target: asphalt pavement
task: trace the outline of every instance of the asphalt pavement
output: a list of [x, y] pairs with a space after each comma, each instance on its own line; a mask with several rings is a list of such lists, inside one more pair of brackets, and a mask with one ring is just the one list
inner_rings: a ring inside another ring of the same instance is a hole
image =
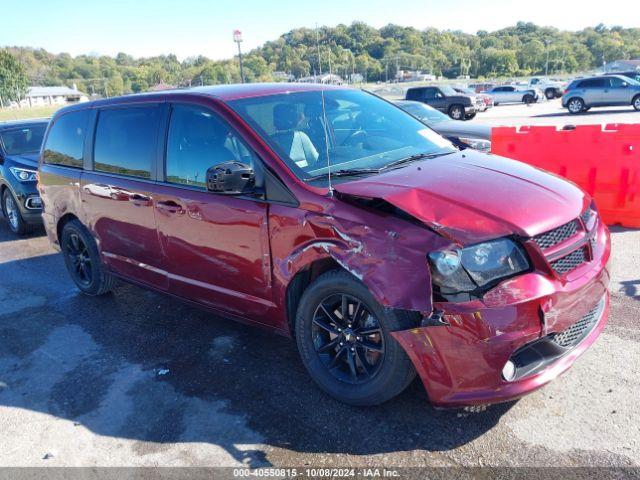
[[60, 255], [51, 248], [42, 233], [17, 241], [2, 222], [0, 228], [0, 466], [394, 466], [640, 466], [640, 405], [637, 400], [640, 365], [640, 275], [639, 231], [617, 229], [614, 233], [614, 277], [611, 319], [602, 337], [564, 376], [524, 399], [474, 412], [433, 410], [420, 384], [416, 381], [401, 396], [376, 408], [356, 408], [343, 405], [320, 393], [305, 372], [292, 341], [255, 328], [244, 326], [132, 285], [120, 284], [114, 293], [97, 299], [81, 295], [70, 281]]

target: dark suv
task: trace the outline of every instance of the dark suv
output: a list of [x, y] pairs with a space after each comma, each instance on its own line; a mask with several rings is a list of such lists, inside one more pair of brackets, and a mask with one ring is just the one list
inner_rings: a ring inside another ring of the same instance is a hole
[[43, 147], [39, 175], [46, 231], [52, 243], [60, 245], [68, 271], [80, 290], [92, 296], [107, 292], [118, 278], [181, 298], [223, 315], [295, 338], [303, 365], [322, 389], [343, 402], [358, 405], [379, 404], [399, 393], [419, 374], [433, 404], [445, 406], [492, 403], [522, 396], [563, 373], [596, 339], [607, 321], [610, 237], [590, 197], [575, 185], [527, 165], [469, 149], [461, 151], [417, 119], [379, 97], [360, 90], [319, 85], [285, 84], [231, 85], [130, 96], [71, 106], [58, 112], [50, 124]]
[[0, 122], [0, 198], [2, 211], [10, 228], [15, 234], [20, 235], [30, 232], [37, 226], [42, 224], [41, 215], [41, 200], [36, 187], [37, 160], [48, 120], [26, 120], [23, 121]]
[[426, 86], [424, 87], [412, 87], [407, 90], [405, 99], [425, 103], [442, 112], [448, 114], [453, 120], [468, 120], [474, 118], [477, 112], [484, 108], [484, 102], [480, 99], [470, 95], [457, 93], [451, 86]]

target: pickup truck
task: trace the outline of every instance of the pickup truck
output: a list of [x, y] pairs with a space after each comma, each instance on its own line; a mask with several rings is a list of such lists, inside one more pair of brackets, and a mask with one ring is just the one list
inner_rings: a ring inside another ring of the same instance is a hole
[[469, 120], [475, 117], [476, 113], [484, 108], [484, 102], [478, 97], [465, 94], [459, 94], [451, 86], [434, 86], [412, 87], [407, 90], [405, 98], [407, 100], [422, 102], [448, 115], [455, 120]]
[[534, 77], [529, 80], [528, 87], [537, 89], [543, 92], [546, 98], [549, 100], [562, 97], [564, 88], [563, 82], [555, 81], [539, 77]]

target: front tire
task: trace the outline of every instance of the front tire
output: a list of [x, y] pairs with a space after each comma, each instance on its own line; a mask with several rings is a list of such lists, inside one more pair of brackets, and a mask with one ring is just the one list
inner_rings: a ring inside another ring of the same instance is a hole
[[577, 114], [581, 113], [585, 110], [585, 106], [584, 101], [580, 98], [576, 97], [572, 97], [567, 103], [567, 108], [570, 114]]
[[22, 236], [34, 231], [35, 226], [26, 222], [23, 218], [16, 200], [10, 190], [6, 188], [3, 193], [2, 198], [2, 210], [6, 220], [10, 229], [15, 235]]
[[545, 96], [547, 99], [548, 100], [552, 100], [556, 98], [556, 92], [554, 89], [550, 88], [546, 90], [545, 91]]
[[295, 331], [297, 344], [302, 360], [310, 375], [320, 388], [339, 401], [352, 405], [363, 406], [378, 405], [394, 397], [404, 390], [415, 377], [415, 369], [400, 345], [391, 336], [391, 331], [408, 329], [417, 326], [417, 316], [408, 312], [384, 308], [378, 304], [366, 287], [347, 272], [337, 270], [324, 273], [308, 287], [301, 298], [296, 317]]
[[633, 107], [636, 111], [640, 111], [640, 95], [636, 95], [633, 99], [632, 101], [632, 105]]
[[533, 95], [528, 94], [523, 96], [523, 103], [527, 104], [527, 105], [531, 104], [535, 102], [535, 97], [534, 99]]
[[115, 277], [108, 273], [102, 264], [95, 241], [91, 235], [78, 220], [72, 220], [64, 225], [60, 240], [60, 244], [66, 266], [73, 281], [80, 290], [87, 295], [96, 296], [102, 295], [112, 290], [115, 283]]
[[450, 117], [451, 118], [455, 120], [463, 120], [465, 115], [465, 111], [463, 106], [461, 105], [452, 105], [449, 109], [448, 113]]

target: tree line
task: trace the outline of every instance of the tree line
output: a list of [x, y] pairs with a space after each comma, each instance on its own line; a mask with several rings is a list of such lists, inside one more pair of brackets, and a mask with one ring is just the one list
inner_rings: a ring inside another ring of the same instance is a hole
[[[491, 32], [479, 31], [475, 34], [431, 28], [423, 30], [391, 24], [378, 29], [361, 22], [349, 24], [316, 29], [302, 28], [295, 29], [247, 53], [244, 57], [244, 70], [246, 81], [271, 81], [284, 79], [283, 72], [296, 78], [331, 72], [347, 78], [357, 73], [367, 81], [392, 80], [399, 69], [417, 70], [450, 78], [466, 75], [476, 78], [498, 78], [544, 74], [547, 70], [550, 75], [591, 70], [607, 62], [619, 59], [640, 58], [640, 28], [607, 27], [600, 25], [573, 32], [521, 22], [514, 26]], [[145, 91], [160, 83], [181, 86], [206, 85], [240, 82], [239, 59], [212, 60], [203, 56], [191, 57], [180, 62], [174, 54], [136, 59], [125, 53], [109, 56], [53, 54], [45, 50], [21, 47], [6, 47], [0, 58], [0, 85], [5, 99], [24, 86], [22, 79], [8, 89], [1, 86], [10, 78], [25, 79], [31, 85], [75, 85], [84, 92], [108, 96]], [[14, 71], [13, 58], [18, 62], [18, 72], [7, 74]]]

